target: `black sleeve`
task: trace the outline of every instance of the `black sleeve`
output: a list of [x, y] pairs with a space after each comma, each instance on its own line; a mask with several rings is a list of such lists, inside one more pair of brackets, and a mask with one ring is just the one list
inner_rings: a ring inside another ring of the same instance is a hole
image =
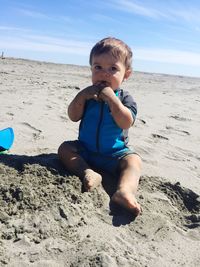
[[122, 104], [128, 108], [131, 112], [134, 120], [135, 120], [137, 113], [137, 105], [133, 98], [129, 93], [130, 92], [121, 90], [120, 93], [120, 97]]

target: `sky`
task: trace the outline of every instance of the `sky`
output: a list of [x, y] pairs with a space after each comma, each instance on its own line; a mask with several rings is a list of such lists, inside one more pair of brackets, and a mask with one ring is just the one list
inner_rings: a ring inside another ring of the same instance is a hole
[[200, 77], [200, 0], [131, 0], [0, 0], [1, 13], [0, 18], [0, 56], [3, 50], [5, 56], [31, 59], [58, 63], [82, 65], [90, 66], [88, 60], [90, 51], [95, 43], [105, 37], [112, 36], [123, 40], [132, 48], [133, 54], [133, 70], [138, 71]]

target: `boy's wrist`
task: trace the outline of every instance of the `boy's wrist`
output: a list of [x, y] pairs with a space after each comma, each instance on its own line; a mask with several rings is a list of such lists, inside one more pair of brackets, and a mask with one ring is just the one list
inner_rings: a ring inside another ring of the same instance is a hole
[[98, 95], [100, 99], [101, 99], [109, 104], [111, 101], [112, 103], [115, 98], [116, 97], [113, 90], [112, 89], [108, 87], [109, 88], [102, 88], [99, 93]]
[[89, 97], [87, 92], [87, 88], [86, 88], [84, 89], [80, 92], [80, 94], [82, 99], [84, 100], [88, 100]]

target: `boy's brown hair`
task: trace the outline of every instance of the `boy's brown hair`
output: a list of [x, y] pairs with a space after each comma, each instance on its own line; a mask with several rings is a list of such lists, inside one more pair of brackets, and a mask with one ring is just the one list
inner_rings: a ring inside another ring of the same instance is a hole
[[113, 57], [122, 61], [127, 70], [133, 68], [131, 67], [132, 63], [132, 52], [129, 46], [122, 41], [122, 40], [112, 37], [108, 37], [101, 40], [95, 44], [90, 53], [89, 63], [92, 64], [92, 60], [93, 56], [100, 55], [106, 53], [108, 53], [113, 56]]

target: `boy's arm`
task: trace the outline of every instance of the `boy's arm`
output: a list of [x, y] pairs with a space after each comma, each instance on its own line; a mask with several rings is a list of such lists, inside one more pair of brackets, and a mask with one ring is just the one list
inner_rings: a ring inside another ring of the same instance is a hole
[[82, 117], [84, 112], [85, 104], [87, 100], [92, 99], [97, 100], [98, 98], [98, 96], [99, 88], [95, 86], [89, 86], [78, 93], [69, 105], [68, 108], [68, 115], [71, 120], [75, 122], [79, 121]]
[[108, 103], [113, 118], [119, 127], [123, 129], [127, 129], [131, 127], [133, 125], [134, 121], [131, 111], [125, 106], [124, 106], [120, 100], [115, 94], [113, 90], [109, 87], [105, 87], [101, 92], [99, 96], [99, 98]]

